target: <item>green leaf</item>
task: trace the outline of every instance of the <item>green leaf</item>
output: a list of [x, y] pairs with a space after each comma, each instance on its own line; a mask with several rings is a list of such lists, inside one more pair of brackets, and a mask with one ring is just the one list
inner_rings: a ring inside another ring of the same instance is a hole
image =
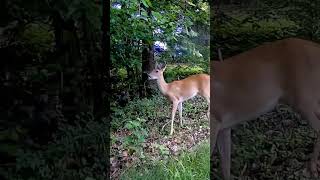
[[152, 14], [155, 18], [156, 16], [156, 19], [161, 19], [162, 17], [162, 15], [158, 12], [154, 12], [153, 10]]
[[145, 0], [147, 4], [151, 7], [152, 7], [152, 4], [150, 0]]
[[9, 130], [10, 129], [6, 130], [0, 131], [0, 140], [2, 141], [7, 140], [18, 141], [19, 139], [19, 137], [16, 131], [11, 129]]
[[147, 2], [146, 1], [148, 0], [142, 0], [143, 5], [148, 8], [149, 6]]
[[130, 129], [129, 130], [134, 128], [134, 127], [131, 123], [127, 123], [125, 126], [126, 129]]
[[137, 127], [141, 126], [141, 123], [137, 121], [130, 121], [130, 123], [135, 127]]
[[85, 180], [97, 180], [91, 177], [86, 177]]
[[173, 36], [173, 39], [177, 42], [178, 42], [177, 38]]
[[141, 122], [146, 122], [147, 120], [146, 119], [137, 117], [137, 120]]
[[146, 11], [141, 11], [141, 16], [143, 16], [147, 17], [148, 16]]
[[196, 5], [189, 1], [187, 1], [188, 4], [195, 7]]
[[17, 150], [18, 150], [18, 146], [15, 144], [9, 143], [11, 144], [7, 143], [3, 143], [0, 147], [0, 152], [3, 153], [8, 154], [10, 156], [16, 156]]

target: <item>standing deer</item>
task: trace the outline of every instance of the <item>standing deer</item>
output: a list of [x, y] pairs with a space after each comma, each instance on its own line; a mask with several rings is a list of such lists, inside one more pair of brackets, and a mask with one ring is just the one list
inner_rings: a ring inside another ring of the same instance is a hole
[[175, 114], [178, 108], [179, 112], [180, 122], [180, 126], [184, 125], [183, 124], [182, 111], [182, 103], [187, 100], [199, 95], [203, 97], [207, 100], [208, 104], [208, 109], [207, 116], [209, 120], [210, 104], [210, 76], [206, 74], [200, 74], [192, 75], [184, 79], [171, 82], [170, 84], [165, 82], [163, 74], [166, 68], [166, 65], [162, 65], [156, 64], [156, 67], [148, 74], [149, 80], [157, 80], [158, 87], [161, 92], [167, 99], [171, 101], [172, 105], [171, 122], [171, 126], [170, 135], [172, 135], [174, 130], [173, 125]]
[[[290, 106], [300, 113], [302, 118], [307, 120], [311, 126], [317, 133], [317, 138], [315, 142], [310, 162], [311, 164], [310, 169], [313, 176], [318, 177], [317, 167], [320, 148], [320, 53], [320, 45], [310, 41], [294, 38], [287, 38], [289, 39], [280, 40], [262, 45], [248, 51], [224, 60], [223, 62], [213, 62], [211, 66], [214, 77], [211, 81], [212, 100], [211, 109], [212, 113], [210, 127], [211, 165], [213, 160], [213, 151], [217, 143], [221, 161], [222, 171], [222, 175], [225, 180], [230, 180], [231, 152], [231, 133], [230, 128], [239, 123], [254, 119], [263, 114], [271, 110], [280, 102]], [[209, 171], [213, 172], [212, 165]]]

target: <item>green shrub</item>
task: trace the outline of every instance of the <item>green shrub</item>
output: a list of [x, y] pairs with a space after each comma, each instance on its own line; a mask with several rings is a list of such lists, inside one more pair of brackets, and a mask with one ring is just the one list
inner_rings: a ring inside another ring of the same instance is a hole
[[21, 38], [21, 42], [26, 46], [23, 47], [27, 50], [24, 51], [27, 51], [35, 56], [40, 56], [40, 54], [45, 54], [43, 53], [50, 51], [53, 46], [54, 40], [54, 36], [53, 31], [50, 31], [50, 27], [49, 26], [45, 24], [41, 24], [31, 23], [26, 26], [23, 32], [20, 33]]
[[119, 68], [117, 72], [117, 75], [121, 78], [119, 79], [123, 80], [128, 77], [126, 76], [128, 75], [126, 69], [124, 68]]
[[130, 153], [138, 152], [142, 152], [142, 148], [141, 143], [144, 143], [148, 135], [148, 133], [146, 129], [144, 124], [146, 120], [141, 118], [137, 118], [136, 120], [130, 120], [125, 124], [124, 128], [131, 133], [127, 136], [125, 136], [122, 142], [125, 149], [129, 150]]
[[255, 47], [263, 43], [267, 42], [271, 42], [280, 39], [296, 36], [297, 31], [297, 27], [295, 23], [284, 18], [275, 19], [269, 20], [259, 20], [255, 18], [250, 18], [247, 14], [241, 16], [237, 13], [232, 17], [239, 20], [239, 22], [230, 23], [226, 20], [223, 25], [219, 28], [215, 29], [214, 35], [215, 34], [217, 40], [212, 44], [212, 48], [216, 50], [212, 52], [214, 57], [218, 57], [216, 49], [218, 45], [221, 49], [223, 58], [227, 58], [234, 55], [238, 54]]
[[16, 159], [16, 166], [10, 169], [5, 175], [7, 179], [24, 179], [28, 180], [45, 179], [58, 179], [56, 180], [65, 179], [107, 179], [106, 169], [108, 165], [107, 151], [108, 147], [106, 142], [108, 137], [107, 132], [108, 127], [106, 123], [96, 122], [91, 119], [86, 119], [82, 118], [77, 121], [76, 125], [68, 125], [66, 124], [60, 127], [54, 138], [53, 142], [36, 150], [31, 149], [19, 150]]
[[[150, 98], [136, 99], [129, 102], [127, 106], [123, 108], [115, 108], [112, 115], [112, 119], [111, 126], [112, 132], [120, 131], [128, 133], [120, 137], [116, 137], [115, 135], [111, 135], [112, 143], [121, 143], [123, 149], [126, 149], [131, 154], [140, 152], [139, 156], [141, 157], [144, 156], [142, 151], [143, 145], [148, 136], [149, 132], [149, 128], [155, 126], [150, 126], [150, 124], [155, 124], [155, 123], [159, 117], [164, 116], [165, 111], [161, 109], [165, 107], [166, 100], [161, 96], [154, 96]], [[112, 154], [117, 152], [111, 152]]]
[[[163, 112], [158, 109], [164, 107], [165, 103], [167, 103], [165, 99], [161, 96], [154, 96], [150, 98], [137, 99], [134, 99], [127, 104], [128, 105], [123, 108], [119, 108], [115, 107], [113, 108], [112, 121], [111, 126], [113, 130], [114, 130], [125, 127], [123, 126], [130, 121], [137, 121], [139, 117], [141, 119], [145, 119], [145, 122], [156, 120]], [[142, 123], [143, 126], [146, 123]]]
[[178, 66], [168, 67], [164, 73], [165, 78], [167, 82], [170, 82], [174, 80], [183, 79], [191, 75], [203, 73], [207, 73], [204, 69], [198, 66], [192, 66], [178, 65]]

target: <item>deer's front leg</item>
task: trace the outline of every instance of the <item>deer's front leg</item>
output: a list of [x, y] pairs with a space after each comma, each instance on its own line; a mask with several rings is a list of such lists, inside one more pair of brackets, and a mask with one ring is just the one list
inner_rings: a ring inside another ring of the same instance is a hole
[[182, 103], [181, 101], [178, 105], [179, 116], [180, 120], [180, 126], [182, 127], [183, 126], [183, 122], [182, 111]]
[[179, 101], [173, 101], [172, 107], [171, 124], [170, 137], [173, 133], [173, 126], [175, 114], [177, 110], [178, 102]]
[[207, 95], [206, 100], [208, 104], [208, 107], [207, 114], [206, 114], [209, 121], [210, 123], [210, 97], [208, 96]]
[[297, 110], [299, 111], [303, 119], [304, 119], [308, 120], [313, 129], [316, 131], [317, 138], [314, 144], [313, 151], [311, 158], [311, 165], [310, 169], [313, 177], [319, 179], [318, 166], [319, 160], [318, 160], [320, 152], [320, 111], [318, 106], [311, 106], [318, 103], [317, 102], [313, 102], [313, 99], [306, 99], [305, 96], [301, 96], [301, 101], [298, 102], [301, 104], [296, 105]]
[[319, 160], [318, 161], [320, 149], [320, 138], [319, 133], [320, 133], [318, 130], [317, 132], [317, 138], [314, 145], [313, 152], [311, 158], [311, 172], [313, 177], [318, 178], [319, 176], [318, 170], [318, 166]]
[[227, 128], [222, 130], [218, 133], [217, 142], [217, 144], [219, 151], [221, 163], [222, 171], [222, 173], [224, 180], [230, 180], [230, 176], [231, 160], [231, 128]]
[[210, 122], [210, 101], [208, 101], [208, 106], [207, 117]]
[[218, 135], [220, 130], [220, 123], [217, 121], [215, 116], [213, 115], [211, 115], [209, 124], [210, 126], [210, 179], [214, 179], [215, 176], [214, 173], [213, 167], [215, 159], [214, 154], [215, 147], [217, 140]]

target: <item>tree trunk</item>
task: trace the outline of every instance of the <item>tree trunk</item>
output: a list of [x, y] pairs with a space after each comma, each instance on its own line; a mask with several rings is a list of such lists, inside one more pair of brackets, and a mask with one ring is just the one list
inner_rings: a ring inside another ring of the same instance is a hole
[[[152, 86], [156, 86], [155, 85], [153, 81], [148, 81], [148, 75], [145, 73], [151, 71], [155, 66], [154, 53], [153, 46], [153, 42], [149, 43], [145, 41], [143, 41], [143, 44], [147, 44], [149, 45], [145, 46], [142, 52], [142, 71], [140, 86], [139, 90], [140, 94], [140, 97], [149, 97], [152, 93]], [[152, 18], [152, 10], [149, 8], [151, 7], [145, 7], [142, 5], [146, 10], [149, 17]], [[150, 32], [152, 35], [152, 29], [150, 25], [149, 28], [151, 32]]]
[[55, 37], [56, 57], [56, 63], [60, 64], [62, 68], [62, 72], [61, 72], [64, 76], [63, 86], [65, 87], [60, 94], [63, 95], [61, 99], [63, 103], [63, 112], [65, 116], [71, 124], [75, 118], [75, 115], [81, 112], [85, 111], [89, 111], [89, 107], [87, 106], [85, 96], [83, 96], [83, 87], [82, 76], [83, 76], [81, 72], [83, 68], [84, 64], [83, 60], [85, 59], [81, 57], [80, 48], [80, 42], [77, 31], [75, 26], [75, 22], [71, 19], [67, 20], [67, 21], [62, 18], [59, 13], [55, 11], [52, 15], [53, 19], [53, 24]]
[[7, 0], [1, 0], [0, 3], [0, 26], [6, 26], [10, 20], [9, 18], [11, 18], [8, 13], [7, 4]]
[[144, 72], [148, 72], [151, 71], [154, 67], [155, 66], [154, 53], [152, 45], [149, 45], [143, 49], [142, 54], [142, 73], [140, 87], [140, 97], [147, 97], [151, 95], [152, 93], [152, 87], [154, 83], [152, 81], [148, 81], [148, 75]]
[[[96, 120], [100, 121], [103, 119], [101, 118], [106, 118], [107, 122], [110, 122], [110, 116], [108, 112], [110, 111], [109, 97], [111, 97], [111, 90], [109, 89], [110, 75], [110, 71], [109, 67], [110, 63], [110, 57], [108, 53], [108, 47], [110, 47], [110, 39], [109, 22], [110, 16], [109, 11], [108, 11], [110, 6], [108, 1], [103, 1], [102, 8], [103, 12], [101, 22], [102, 20], [102, 40], [101, 44], [102, 52], [102, 57], [97, 61], [96, 66], [97, 71], [95, 75], [94, 87], [95, 87], [94, 110], [94, 116]], [[107, 129], [107, 134], [108, 132], [108, 127]], [[108, 170], [107, 168], [107, 172], [109, 172]]]
[[[210, 59], [214, 61], [218, 61], [220, 60], [219, 53], [217, 53], [219, 48], [220, 50], [219, 43], [220, 45], [219, 38], [219, 34], [216, 33], [216, 29], [218, 29], [221, 22], [220, 21], [220, 3], [222, 3], [218, 0], [217, 1], [211, 2], [210, 7], [210, 46]], [[217, 54], [217, 56], [214, 55]]]
[[[216, 30], [218, 27], [219, 23], [219, 8], [220, 0], [215, 0], [217, 1], [209, 1], [210, 5], [210, 59], [214, 61], [219, 61], [219, 58], [215, 55], [217, 51], [216, 52], [216, 48], [218, 48], [217, 41], [218, 40]], [[213, 168], [214, 163], [214, 159], [212, 158], [213, 154], [213, 152], [211, 152], [210, 155], [210, 178], [212, 179], [214, 176], [214, 170], [213, 172], [214, 166]], [[212, 125], [212, 123], [210, 123], [211, 130], [212, 129], [214, 129]], [[211, 68], [209, 72], [213, 72]], [[212, 67], [211, 64], [210, 67]], [[210, 133], [212, 133], [211, 131]]]

